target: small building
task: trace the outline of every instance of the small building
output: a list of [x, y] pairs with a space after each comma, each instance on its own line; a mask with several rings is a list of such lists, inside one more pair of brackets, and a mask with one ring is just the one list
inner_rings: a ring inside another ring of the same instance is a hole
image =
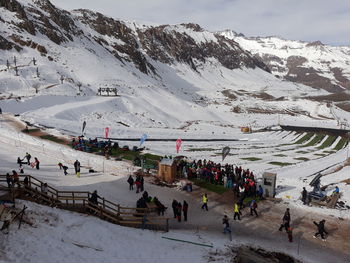
[[262, 183], [262, 187], [264, 191], [263, 197], [274, 197], [276, 193], [276, 181], [277, 175], [276, 173], [264, 172], [262, 176], [263, 181]]
[[159, 162], [158, 169], [158, 174], [157, 176], [159, 179], [168, 183], [170, 183], [174, 182], [176, 176], [177, 168], [176, 162], [174, 159], [170, 158], [164, 158]]

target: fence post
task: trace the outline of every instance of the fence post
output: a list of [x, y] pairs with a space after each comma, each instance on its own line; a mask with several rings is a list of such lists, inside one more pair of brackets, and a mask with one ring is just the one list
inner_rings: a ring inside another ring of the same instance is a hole
[[103, 207], [105, 210], [105, 200], [106, 199], [102, 198], [103, 202]]
[[73, 205], [75, 205], [75, 203], [74, 192], [72, 192], [73, 201]]

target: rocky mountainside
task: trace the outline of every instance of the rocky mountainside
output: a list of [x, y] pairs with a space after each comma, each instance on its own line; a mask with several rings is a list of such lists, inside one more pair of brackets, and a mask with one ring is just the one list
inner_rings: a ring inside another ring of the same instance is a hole
[[[186, 63], [194, 70], [211, 58], [217, 59], [221, 65], [229, 69], [234, 69], [242, 67], [253, 68], [258, 67], [268, 71], [265, 64], [245, 51], [234, 41], [217, 34], [207, 32], [195, 24], [185, 24], [177, 26], [137, 26], [107, 17], [99, 13], [95, 13], [88, 10], [78, 10], [71, 14], [66, 11], [58, 9], [47, 0], [34, 0], [28, 3], [14, 0], [0, 0], [1, 14], [1, 23], [12, 31], [1, 31], [0, 49], [4, 50], [15, 49], [20, 52], [25, 46], [36, 49], [43, 55], [47, 54], [48, 47], [39, 45], [32, 39], [39, 35], [45, 36], [54, 43], [58, 45], [67, 45], [77, 39], [85, 39], [94, 44], [98, 44], [108, 51], [121, 62], [132, 62], [142, 73], [158, 75], [150, 60], [156, 61], [167, 64]], [[17, 19], [9, 21], [6, 16], [10, 11]], [[89, 31], [93, 30], [94, 34], [87, 33], [86, 27]], [[194, 37], [189, 34], [194, 34]]]
[[342, 92], [350, 89], [350, 47], [340, 47], [326, 45], [318, 41], [308, 43], [308, 42], [295, 41], [287, 40], [276, 37], [246, 37], [231, 30], [227, 30], [220, 33], [222, 35], [239, 43], [242, 48], [249, 51], [255, 56], [263, 61], [274, 75], [287, 80], [307, 85], [316, 88], [324, 89], [332, 93]]

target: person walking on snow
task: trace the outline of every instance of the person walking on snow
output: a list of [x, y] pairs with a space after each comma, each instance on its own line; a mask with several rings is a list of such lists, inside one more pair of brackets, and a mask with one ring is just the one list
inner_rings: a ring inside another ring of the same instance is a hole
[[80, 176], [80, 163], [77, 159], [74, 163], [75, 173], [79, 178]]
[[222, 221], [224, 225], [224, 229], [223, 232], [224, 234], [229, 233], [231, 233], [230, 225], [229, 224], [229, 220], [227, 216], [228, 215], [224, 215], [224, 219], [223, 217]]
[[208, 198], [206, 193], [204, 193], [202, 197], [202, 201], [203, 203], [201, 209], [203, 210], [205, 208], [207, 212], [208, 210]]
[[184, 220], [185, 221], [187, 221], [187, 216], [188, 208], [188, 204], [185, 200], [183, 203], [182, 210], [183, 208]]
[[172, 203], [172, 207], [174, 216], [175, 219], [177, 215], [177, 210], [178, 202], [174, 199]]
[[127, 181], [129, 184], [129, 190], [133, 190], [134, 179], [133, 179], [132, 175], [130, 175]]
[[34, 158], [35, 162], [34, 161], [36, 169], [39, 170], [39, 167], [40, 163], [38, 159], [37, 158], [37, 157]]
[[235, 203], [234, 206], [234, 219], [235, 221], [237, 216], [239, 221], [240, 219], [241, 221], [240, 216], [241, 213], [239, 207], [237, 203]]
[[178, 202], [177, 211], [177, 216], [178, 222], [181, 222], [182, 210], [182, 206], [181, 202]]
[[302, 196], [302, 201], [305, 206], [307, 202], [307, 195], [308, 195], [307, 191], [305, 187], [303, 187]]
[[250, 214], [252, 217], [253, 213], [254, 212], [256, 216], [257, 218], [258, 216], [258, 214], [256, 210], [257, 208], [257, 204], [256, 200], [252, 200], [250, 206]]
[[27, 160], [27, 164], [30, 165], [31, 156], [27, 151], [25, 157]]
[[318, 230], [318, 233], [317, 231], [313, 237], [316, 238], [317, 238], [318, 235], [321, 235], [322, 240], [325, 241], [326, 241], [324, 234], [327, 234], [328, 236], [328, 232], [325, 229], [325, 221], [324, 219], [322, 220], [318, 223], [317, 224], [314, 220], [313, 223], [317, 226]]
[[283, 220], [281, 225], [280, 226], [279, 231], [283, 231], [282, 230], [284, 227], [287, 233], [289, 226], [290, 228], [290, 222], [291, 218], [289, 208], [287, 208], [282, 219]]

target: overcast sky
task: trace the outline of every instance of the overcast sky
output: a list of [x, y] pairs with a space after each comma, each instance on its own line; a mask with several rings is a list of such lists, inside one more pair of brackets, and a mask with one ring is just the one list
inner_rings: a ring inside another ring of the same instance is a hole
[[274, 35], [289, 39], [309, 41], [319, 40], [324, 43], [336, 45], [350, 45], [350, 0], [345, 0], [50, 0], [57, 6], [68, 10], [80, 8], [90, 9], [118, 19], [145, 21], [163, 24], [172, 24], [194, 22], [211, 31], [230, 29], [248, 36], [269, 36]]

